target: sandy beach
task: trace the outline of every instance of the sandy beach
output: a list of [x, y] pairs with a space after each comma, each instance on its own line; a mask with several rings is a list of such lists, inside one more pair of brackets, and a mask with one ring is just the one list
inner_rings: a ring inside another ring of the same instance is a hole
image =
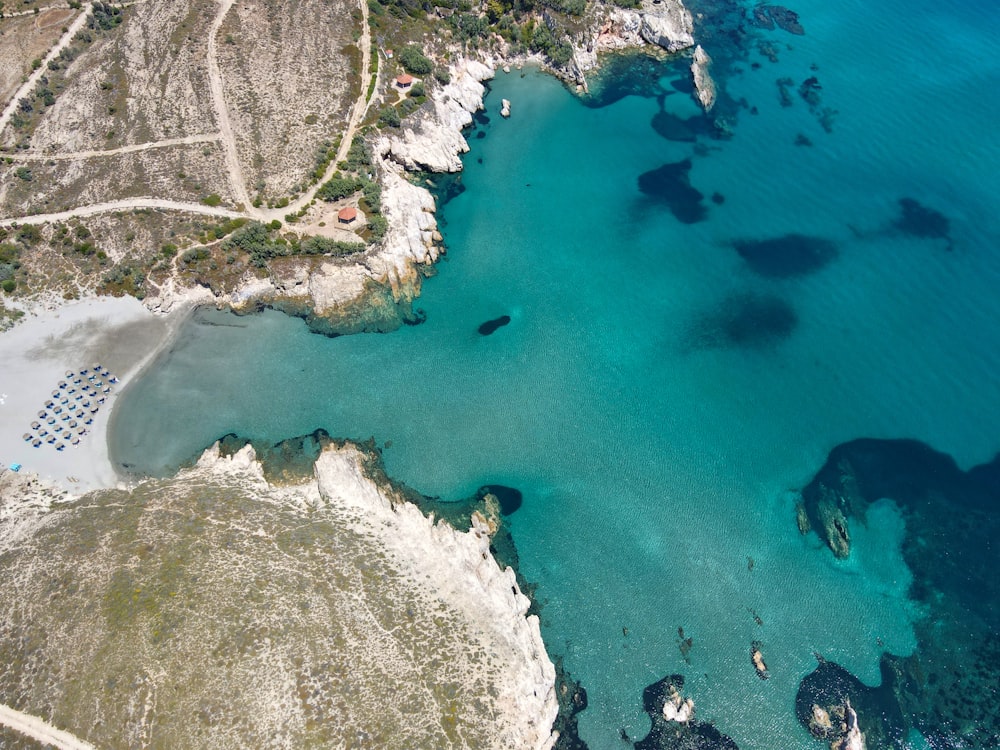
[[[74, 494], [100, 487], [113, 487], [120, 481], [108, 458], [107, 431], [110, 414], [123, 387], [168, 340], [172, 328], [184, 314], [154, 315], [134, 298], [98, 298], [75, 302], [31, 316], [0, 336], [0, 467], [3, 471], [18, 463], [22, 473], [34, 473]], [[69, 420], [62, 419], [78, 394], [65, 395], [74, 385], [67, 372], [92, 371], [97, 364], [117, 378], [117, 383], [106, 382], [110, 390], [96, 412], [85, 411], [92, 420], [83, 435], [77, 434], [84, 421], [80, 419], [74, 433], [81, 440], [77, 446], [62, 438], [51, 444], [46, 436], [38, 448], [24, 438], [25, 433], [33, 438], [46, 429], [51, 435], [59, 425], [65, 430]], [[68, 402], [58, 414], [53, 413], [64, 397]], [[50, 401], [55, 405], [49, 409], [44, 405]]]

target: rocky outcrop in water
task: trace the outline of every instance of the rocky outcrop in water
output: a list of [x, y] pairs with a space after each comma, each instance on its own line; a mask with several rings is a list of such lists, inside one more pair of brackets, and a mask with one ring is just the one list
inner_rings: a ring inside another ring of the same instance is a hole
[[693, 60], [690, 68], [692, 75], [696, 100], [705, 112], [710, 111], [716, 102], [716, 90], [715, 83], [708, 71], [712, 61], [701, 45], [697, 45], [693, 55]]
[[868, 746], [882, 748], [898, 747], [905, 736], [905, 723], [893, 690], [895, 682], [892, 672], [883, 666], [882, 672], [883, 680], [880, 686], [871, 689], [836, 663], [821, 660], [816, 669], [802, 680], [796, 698], [796, 715], [801, 724], [815, 737], [829, 743], [830, 750], [863, 750]]
[[549, 748], [557, 709], [554, 670], [511, 568], [501, 569], [490, 553], [490, 528], [484, 516], [474, 513], [467, 533], [423, 515], [391, 485], [373, 480], [368, 467], [377, 459], [352, 445], [329, 443], [317, 458], [313, 477], [272, 485], [248, 445], [225, 457], [216, 449], [173, 479], [147, 481], [130, 490], [98, 491], [58, 505], [43, 496], [11, 491], [20, 476], [0, 479], [0, 703], [40, 716], [98, 747], [139, 747], [154, 742], [165, 747], [417, 747]]
[[709, 723], [694, 720], [694, 702], [690, 697], [684, 698], [682, 694], [684, 679], [682, 675], [671, 675], [645, 688], [643, 695], [643, 707], [653, 724], [647, 736], [634, 744], [635, 750], [738, 750], [736, 743]]

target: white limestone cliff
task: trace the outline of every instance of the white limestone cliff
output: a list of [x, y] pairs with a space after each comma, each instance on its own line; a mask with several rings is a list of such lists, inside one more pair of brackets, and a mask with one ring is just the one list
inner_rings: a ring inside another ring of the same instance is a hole
[[495, 72], [492, 67], [476, 60], [461, 60], [449, 68], [450, 82], [434, 95], [431, 107], [417, 114], [411, 122], [404, 123], [401, 134], [384, 135], [377, 141], [375, 150], [381, 157], [395, 162], [410, 171], [457, 172], [462, 170], [460, 155], [468, 151], [469, 147], [461, 131], [472, 123], [472, 115], [483, 107], [484, 81], [492, 78]]

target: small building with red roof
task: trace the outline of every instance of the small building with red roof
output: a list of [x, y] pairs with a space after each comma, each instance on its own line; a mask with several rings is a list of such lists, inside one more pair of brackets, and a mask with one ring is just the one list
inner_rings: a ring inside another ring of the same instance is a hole
[[397, 86], [401, 89], [407, 89], [414, 83], [414, 78], [408, 74], [404, 73], [396, 77], [395, 82]]
[[357, 218], [358, 212], [356, 208], [349, 206], [341, 209], [338, 213], [338, 222], [341, 224], [352, 224]]

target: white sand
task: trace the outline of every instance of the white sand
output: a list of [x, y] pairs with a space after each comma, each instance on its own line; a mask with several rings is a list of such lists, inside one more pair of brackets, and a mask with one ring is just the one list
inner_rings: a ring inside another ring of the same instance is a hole
[[[181, 316], [155, 316], [133, 298], [98, 298], [71, 303], [26, 319], [11, 330], [0, 334], [0, 470], [19, 463], [23, 472], [37, 473], [39, 477], [56, 483], [74, 494], [99, 487], [113, 487], [120, 481], [108, 458], [107, 429], [110, 413], [123, 387], [168, 339], [174, 324]], [[119, 378], [78, 446], [66, 443], [62, 452], [45, 442], [37, 449], [23, 439], [23, 434], [32, 432], [30, 426], [65, 376], [66, 371], [93, 367], [98, 362]]]

